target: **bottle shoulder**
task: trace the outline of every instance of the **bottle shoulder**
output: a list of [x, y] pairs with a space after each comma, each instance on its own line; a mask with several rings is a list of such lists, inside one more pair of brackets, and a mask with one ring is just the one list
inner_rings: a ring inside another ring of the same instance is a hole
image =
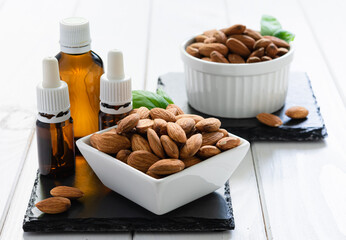
[[61, 128], [67, 126], [71, 124], [73, 124], [73, 120], [71, 116], [70, 118], [62, 122], [58, 123], [48, 123], [42, 122], [37, 119], [36, 122], [36, 126], [41, 128], [45, 128], [48, 129], [52, 127], [50, 126], [54, 126], [56, 128]]

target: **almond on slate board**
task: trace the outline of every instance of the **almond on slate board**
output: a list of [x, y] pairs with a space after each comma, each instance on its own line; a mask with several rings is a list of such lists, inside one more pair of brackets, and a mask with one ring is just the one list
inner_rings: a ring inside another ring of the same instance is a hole
[[71, 203], [69, 199], [64, 197], [52, 197], [45, 199], [35, 204], [36, 207], [41, 211], [45, 213], [52, 214], [56, 214], [64, 212], [70, 208], [71, 207]]
[[272, 114], [266, 113], [261, 113], [256, 116], [257, 120], [264, 124], [271, 127], [278, 127], [282, 125], [283, 123], [281, 119], [277, 116]]
[[303, 119], [307, 117], [309, 113], [309, 112], [305, 107], [297, 106], [293, 106], [286, 110], [285, 114], [289, 117], [293, 119]]
[[80, 198], [84, 196], [84, 193], [78, 188], [66, 186], [58, 186], [51, 189], [50, 194], [55, 197], [64, 197], [70, 199], [76, 199]]

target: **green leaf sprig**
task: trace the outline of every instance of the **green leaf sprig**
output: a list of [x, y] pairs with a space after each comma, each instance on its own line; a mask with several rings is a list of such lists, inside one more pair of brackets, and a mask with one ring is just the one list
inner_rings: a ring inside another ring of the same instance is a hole
[[261, 19], [261, 34], [264, 36], [268, 35], [270, 36], [274, 36], [286, 41], [288, 43], [294, 40], [295, 36], [294, 34], [286, 30], [282, 29], [282, 27], [280, 23], [275, 17], [268, 15], [263, 15]]
[[133, 109], [138, 108], [144, 106], [150, 109], [157, 107], [162, 108], [166, 108], [168, 104], [172, 104], [174, 103], [170, 97], [163, 90], [159, 88], [160, 89], [157, 89], [156, 93], [144, 90], [134, 90], [132, 91]]

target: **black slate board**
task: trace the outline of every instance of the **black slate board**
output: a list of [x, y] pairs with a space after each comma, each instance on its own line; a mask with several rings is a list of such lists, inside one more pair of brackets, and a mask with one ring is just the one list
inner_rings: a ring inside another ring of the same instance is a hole
[[[60, 180], [55, 180], [44, 177], [38, 174], [33, 188], [32, 193], [24, 219], [23, 228], [25, 232], [116, 232], [139, 231], [189, 231], [193, 232], [230, 230], [234, 229], [234, 221], [229, 188], [228, 182], [225, 184], [225, 188], [212, 193], [190, 203], [164, 215], [159, 216], [150, 212], [131, 201], [104, 186], [96, 176], [83, 157], [77, 155], [76, 162], [76, 174], [68, 178]], [[60, 185], [74, 186], [79, 188], [85, 193], [84, 197], [78, 200], [72, 201], [72, 206], [67, 212], [54, 215], [44, 214], [37, 209], [34, 204], [41, 200], [50, 197], [49, 191], [54, 187]]]
[[[314, 141], [322, 139], [327, 136], [327, 133], [322, 116], [312, 89], [310, 81], [306, 73], [302, 72], [292, 72], [290, 75], [289, 87], [285, 106], [278, 111], [273, 113], [281, 118], [284, 124], [277, 128], [268, 127], [258, 122], [256, 118], [237, 119], [227, 118], [219, 118], [222, 123], [222, 127], [234, 134], [242, 137], [250, 141]], [[187, 113], [197, 114], [206, 117], [211, 117], [192, 108], [188, 103], [185, 86], [184, 75], [183, 73], [168, 73], [161, 76], [158, 81], [158, 86], [162, 88], [173, 100], [178, 105]], [[292, 106], [298, 106], [305, 106], [309, 111], [309, 115], [307, 119], [299, 120], [292, 120], [285, 115], [286, 109]]]

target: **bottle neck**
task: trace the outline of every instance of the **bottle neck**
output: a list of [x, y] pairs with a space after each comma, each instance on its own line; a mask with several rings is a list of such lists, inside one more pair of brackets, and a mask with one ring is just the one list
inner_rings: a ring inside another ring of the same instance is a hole
[[87, 53], [91, 50], [91, 46], [89, 43], [88, 45], [76, 47], [69, 47], [61, 45], [60, 46], [61, 52], [68, 54], [82, 54]]
[[122, 105], [110, 105], [106, 103], [100, 102], [100, 111], [102, 111], [104, 113], [115, 115], [117, 115], [127, 113], [131, 111], [132, 109], [132, 102], [129, 102]]
[[37, 115], [37, 120], [44, 123], [60, 123], [65, 121], [71, 118], [70, 112], [69, 108], [67, 111], [62, 111], [56, 114], [47, 113], [39, 112]]

